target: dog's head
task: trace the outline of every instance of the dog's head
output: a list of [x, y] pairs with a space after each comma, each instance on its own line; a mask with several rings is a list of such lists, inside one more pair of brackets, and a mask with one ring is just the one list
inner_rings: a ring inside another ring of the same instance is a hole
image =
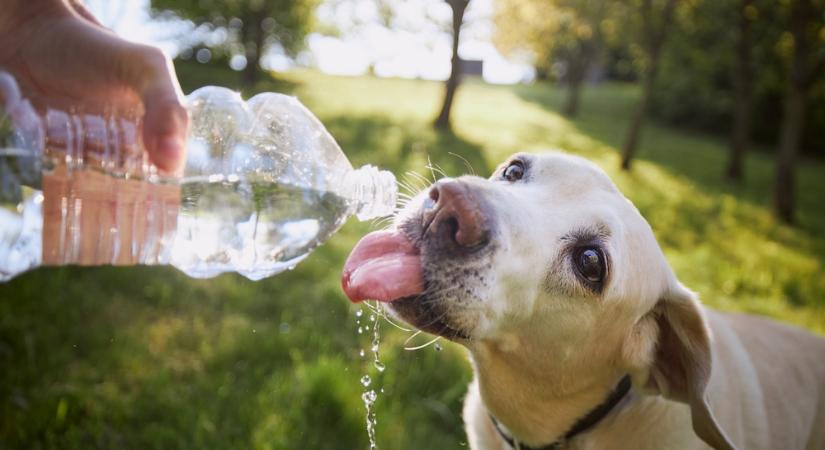
[[714, 421], [703, 395], [710, 373], [711, 355], [708, 329], [696, 297], [676, 280], [647, 223], [601, 169], [584, 159], [558, 153], [538, 155], [516, 154], [501, 165], [489, 179], [466, 177], [441, 180], [414, 198], [397, 217], [394, 230], [379, 232], [365, 238], [353, 252], [344, 270], [344, 288], [353, 300], [372, 298], [389, 302], [387, 307], [397, 316], [420, 329], [452, 339], [478, 353], [549, 370], [563, 370], [576, 374], [629, 372], [648, 389], [691, 405], [696, 433], [710, 444], [725, 449], [726, 439]]

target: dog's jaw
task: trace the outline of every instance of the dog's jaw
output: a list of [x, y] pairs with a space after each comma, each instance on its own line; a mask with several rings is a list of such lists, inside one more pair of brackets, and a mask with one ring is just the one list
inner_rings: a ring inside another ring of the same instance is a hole
[[396, 300], [385, 305], [388, 310], [397, 317], [423, 331], [465, 344], [477, 337], [476, 333], [483, 318], [480, 305], [483, 301], [484, 294], [491, 284], [490, 273], [491, 261], [495, 252], [495, 244], [485, 245], [461, 255], [447, 254], [440, 236], [426, 235], [427, 229], [420, 207], [408, 207], [396, 225], [419, 249], [421, 255], [425, 288], [422, 294]]

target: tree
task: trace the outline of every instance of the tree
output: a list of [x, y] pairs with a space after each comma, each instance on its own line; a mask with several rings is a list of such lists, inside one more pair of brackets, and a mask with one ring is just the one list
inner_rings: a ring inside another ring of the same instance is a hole
[[739, 180], [743, 178], [744, 170], [744, 160], [750, 141], [753, 80], [752, 48], [753, 44], [752, 35], [752, 24], [758, 12], [754, 6], [754, 0], [741, 0], [738, 17], [738, 34], [735, 46], [736, 60], [733, 72], [734, 96], [734, 103], [733, 122], [728, 164], [725, 173], [728, 179]]
[[[741, 46], [743, 0], [691, 0], [689, 8], [678, 6], [666, 50], [662, 55], [650, 111], [657, 119], [680, 127], [709, 132], [728, 138], [728, 143], [732, 144], [739, 102], [737, 98], [737, 78], [743, 65], [738, 62]], [[748, 12], [750, 69], [743, 74], [749, 78], [750, 104], [747, 115], [751, 124], [749, 131], [750, 146], [762, 144], [776, 148], [780, 133], [783, 98], [786, 91], [792, 42], [789, 26], [789, 2], [770, 0], [752, 0]], [[822, 133], [825, 128], [825, 77], [821, 76], [807, 89], [805, 123], [799, 146], [800, 154], [825, 155], [825, 140]], [[731, 159], [729, 154], [728, 159], [719, 169], [724, 177]], [[744, 162], [753, 148], [748, 148], [742, 157]], [[608, 73], [615, 69], [608, 64]]]
[[445, 93], [442, 107], [434, 123], [434, 127], [442, 129], [450, 129], [450, 115], [455, 93], [459, 85], [462, 71], [461, 62], [458, 52], [461, 27], [463, 22], [464, 14], [469, 3], [469, 0], [446, 0], [452, 11], [452, 47], [451, 70], [450, 74], [445, 84]]
[[[644, 67], [642, 75], [642, 97], [633, 115], [625, 144], [622, 151], [621, 167], [624, 171], [630, 169], [632, 159], [638, 146], [642, 127], [652, 98], [662, 50], [668, 34], [678, 0], [663, 0], [654, 5], [654, 0], [641, 0], [639, 11], [641, 22], [639, 43], [644, 56]], [[659, 16], [658, 24], [654, 16]]]
[[246, 58], [246, 65], [244, 69], [244, 81], [250, 85], [258, 81], [261, 71], [260, 60], [273, 45], [278, 45], [288, 54], [293, 55], [303, 47], [305, 37], [311, 27], [313, 15], [317, 0], [235, 0], [231, 1], [211, 0], [152, 0], [152, 9], [169, 11], [183, 18], [189, 19], [199, 25], [205, 25], [214, 30], [221, 30], [226, 33], [226, 39], [217, 44], [224, 51], [232, 55], [239, 54]]
[[567, 88], [567, 96], [561, 111], [567, 116], [574, 117], [578, 114], [582, 86], [594, 62], [598, 60], [605, 42], [615, 34], [615, 21], [616, 3], [608, 0], [502, 0], [498, 3], [495, 20], [497, 26], [495, 41], [498, 48], [508, 54], [525, 48], [533, 55], [538, 74], [553, 73], [554, 63], [561, 63], [563, 70], [558, 75]]
[[776, 166], [774, 197], [774, 207], [780, 219], [788, 223], [793, 223], [795, 206], [795, 177], [796, 161], [806, 115], [806, 98], [810, 88], [822, 72], [825, 65], [825, 49], [821, 42], [825, 26], [822, 13], [825, 9], [825, 5], [815, 0], [790, 0], [789, 11], [789, 34], [790, 56], [784, 101]]

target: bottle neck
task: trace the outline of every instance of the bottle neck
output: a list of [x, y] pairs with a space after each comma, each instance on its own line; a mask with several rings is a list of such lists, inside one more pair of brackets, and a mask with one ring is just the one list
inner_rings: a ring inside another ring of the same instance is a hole
[[355, 206], [355, 213], [359, 220], [363, 221], [393, 214], [395, 210], [397, 198], [397, 189], [396, 180], [392, 172], [380, 170], [371, 165], [365, 165], [349, 173], [345, 181], [346, 188], [348, 198], [352, 200]]

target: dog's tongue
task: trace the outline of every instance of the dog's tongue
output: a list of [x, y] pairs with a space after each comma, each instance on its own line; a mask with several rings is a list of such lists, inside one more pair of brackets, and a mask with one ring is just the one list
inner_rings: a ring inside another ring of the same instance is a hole
[[421, 293], [423, 288], [421, 259], [418, 249], [399, 231], [377, 231], [369, 234], [362, 238], [351, 252], [344, 266], [342, 277], [342, 288], [351, 301], [358, 302], [365, 300], [377, 300], [386, 302]]

